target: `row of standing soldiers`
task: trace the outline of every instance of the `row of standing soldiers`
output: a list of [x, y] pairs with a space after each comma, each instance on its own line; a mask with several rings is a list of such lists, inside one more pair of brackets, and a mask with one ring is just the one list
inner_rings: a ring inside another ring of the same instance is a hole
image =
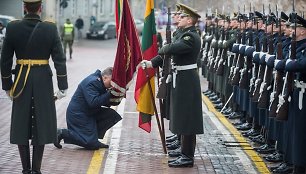
[[269, 14], [265, 14], [254, 10], [248, 14], [234, 13], [233, 17], [223, 15], [207, 16], [205, 31], [202, 38], [202, 50], [200, 56], [202, 70], [202, 74], [208, 81], [208, 90], [204, 92], [210, 99], [215, 104], [215, 108], [222, 112], [225, 116], [231, 119], [240, 120], [234, 123], [237, 129], [242, 131], [242, 134], [254, 142], [254, 149], [261, 154], [266, 154], [265, 159], [270, 162], [282, 162], [275, 167], [271, 167], [270, 170], [275, 173], [288, 173], [293, 171], [296, 173], [305, 173], [306, 161], [306, 137], [304, 134], [306, 130], [306, 106], [304, 106], [306, 98], [305, 94], [306, 82], [306, 20], [293, 11], [288, 15], [283, 12], [279, 16], [277, 10], [275, 14], [270, 10]]

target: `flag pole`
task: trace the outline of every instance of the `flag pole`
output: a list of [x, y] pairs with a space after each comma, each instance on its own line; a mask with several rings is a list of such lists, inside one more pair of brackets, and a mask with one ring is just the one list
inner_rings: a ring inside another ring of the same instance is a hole
[[154, 108], [156, 118], [158, 126], [159, 131], [162, 144], [164, 153], [167, 154], [165, 139], [165, 135], [161, 128], [161, 125], [158, 114], [157, 109], [154, 98], [152, 87], [150, 83], [149, 74], [148, 74], [146, 65], [145, 64], [144, 70], [146, 75], [147, 81], [149, 88], [151, 98]]
[[[161, 120], [162, 132], [163, 132], [162, 136], [163, 136], [162, 138], [165, 142], [166, 137], [165, 139], [165, 134], [164, 121], [164, 117], [165, 119], [164, 114], [166, 113], [161, 111], [163, 110], [162, 107], [164, 103], [162, 99], [160, 97], [159, 99], [159, 103], [161, 114]], [[158, 66], [157, 69], [157, 79], [160, 79], [159, 70]], [[159, 80], [157, 82], [159, 88], [160, 82], [159, 84]]]

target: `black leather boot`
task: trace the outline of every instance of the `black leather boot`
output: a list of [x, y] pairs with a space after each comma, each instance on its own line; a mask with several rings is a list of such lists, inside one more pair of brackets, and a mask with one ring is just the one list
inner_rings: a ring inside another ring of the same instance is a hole
[[21, 160], [23, 170], [22, 171], [23, 174], [31, 174], [31, 169], [30, 158], [30, 154], [29, 145], [18, 145], [19, 152]]
[[40, 172], [41, 166], [43, 155], [44, 149], [44, 145], [34, 145], [33, 148], [32, 166], [32, 174], [41, 174], [41, 170]]

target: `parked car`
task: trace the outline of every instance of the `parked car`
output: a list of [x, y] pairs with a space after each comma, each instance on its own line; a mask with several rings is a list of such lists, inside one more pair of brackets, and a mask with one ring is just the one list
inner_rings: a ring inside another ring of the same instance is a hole
[[3, 25], [6, 27], [8, 23], [14, 20], [16, 20], [13, 16], [1, 15], [0, 16], [0, 21], [2, 21]]
[[96, 38], [101, 38], [105, 40], [113, 38], [116, 38], [116, 29], [115, 22], [96, 22], [90, 27], [86, 34], [87, 39]]
[[142, 35], [142, 33], [144, 26], [144, 21], [140, 19], [135, 19], [135, 23], [137, 31], [139, 35]]

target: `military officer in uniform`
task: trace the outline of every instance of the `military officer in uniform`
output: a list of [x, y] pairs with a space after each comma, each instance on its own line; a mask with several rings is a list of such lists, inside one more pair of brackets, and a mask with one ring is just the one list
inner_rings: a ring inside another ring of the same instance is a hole
[[[66, 91], [68, 87], [67, 81], [66, 60], [56, 25], [50, 22], [42, 22], [40, 16], [42, 9], [42, 0], [23, 0], [24, 4], [24, 9], [26, 13], [25, 17], [21, 20], [10, 22], [7, 26], [6, 36], [3, 45], [3, 49], [1, 55], [1, 72], [2, 88], [13, 101], [10, 138], [10, 143], [18, 145], [19, 152], [23, 168], [22, 173], [26, 174], [41, 173], [41, 166], [44, 148], [45, 144], [56, 142], [57, 133], [56, 112], [54, 98], [54, 91], [52, 81], [53, 74], [49, 65], [49, 59], [51, 55], [55, 67], [59, 91], [55, 93], [56, 98], [60, 99], [66, 95]], [[13, 55], [17, 56], [14, 80], [12, 75]], [[32, 167], [30, 163], [30, 156], [29, 139], [33, 146]]]
[[[173, 56], [173, 71], [172, 86], [170, 98], [171, 102], [170, 113], [170, 129], [173, 133], [181, 135], [181, 155], [177, 158], [168, 162], [169, 167], [192, 167], [194, 163], [194, 156], [196, 141], [196, 134], [203, 134], [203, 127], [202, 106], [200, 82], [196, 64], [201, 45], [201, 40], [199, 35], [196, 30], [195, 25], [200, 15], [193, 9], [185, 5], [181, 4], [181, 12], [178, 25], [181, 29], [181, 34], [176, 41], [162, 47], [159, 51], [159, 55], [167, 54]], [[150, 61], [145, 60], [140, 63], [146, 67], [157, 67], [163, 64], [163, 59], [161, 56], [157, 56]]]
[[[169, 151], [168, 152], [170, 156], [175, 156], [179, 155], [181, 150], [180, 147], [180, 140], [181, 136], [179, 135], [173, 134], [175, 135], [169, 136], [166, 139], [167, 144], [166, 144]], [[172, 24], [176, 26], [178, 28], [173, 32], [172, 37], [172, 42], [175, 42], [177, 38], [181, 35], [181, 29], [178, 27], [180, 11], [181, 7], [179, 6], [182, 5], [178, 3], [177, 5], [176, 3], [176, 12], [173, 13], [172, 18]], [[170, 95], [167, 95], [167, 97], [164, 101], [164, 109], [166, 112], [167, 119], [171, 119], [169, 118], [170, 106]], [[171, 83], [168, 83], [167, 90], [167, 94], [170, 94], [171, 92]], [[166, 78], [168, 77], [163, 77]]]

